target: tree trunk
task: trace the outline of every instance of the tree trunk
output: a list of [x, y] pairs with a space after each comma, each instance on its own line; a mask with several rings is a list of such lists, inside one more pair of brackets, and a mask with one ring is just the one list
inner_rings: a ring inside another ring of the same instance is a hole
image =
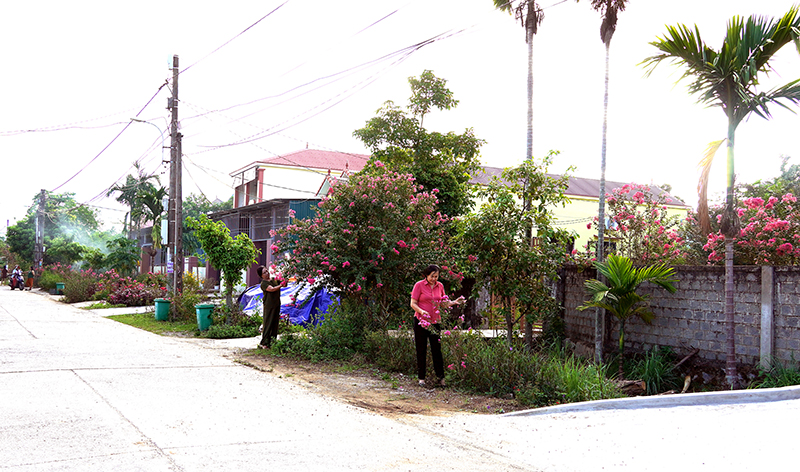
[[735, 323], [734, 300], [734, 278], [733, 255], [733, 242], [731, 238], [726, 238], [725, 245], [725, 315], [727, 331], [726, 356], [726, 380], [731, 389], [737, 388], [737, 375], [735, 349]]
[[[734, 239], [739, 236], [739, 228], [738, 217], [734, 209], [734, 143], [735, 127], [732, 116], [729, 116], [727, 151], [727, 184], [726, 203], [721, 225], [721, 231], [725, 237], [725, 316], [727, 328], [726, 357], [726, 380], [731, 389], [737, 388], [737, 375], [735, 349], [735, 324], [734, 301], [734, 268], [733, 261]], [[729, 114], [733, 113], [732, 109]]]
[[[605, 81], [604, 104], [602, 132], [601, 157], [601, 167], [599, 187], [598, 232], [598, 237], [596, 253], [597, 253], [597, 259], [600, 263], [605, 259], [604, 246], [605, 217], [605, 181], [607, 138], [607, 122], [608, 102], [609, 80], [609, 65], [610, 39], [605, 44], [606, 55], [605, 60]], [[595, 361], [599, 363], [603, 361], [603, 322], [604, 310], [597, 308], [595, 311]]]
[[624, 346], [624, 330], [625, 322], [623, 318], [620, 321], [619, 343], [618, 370], [618, 380], [623, 380], [624, 378], [623, 366]]
[[527, 136], [526, 157], [527, 161], [532, 159], [533, 129], [533, 49], [532, 44], [533, 34], [529, 31], [526, 37], [528, 49], [527, 54], [528, 63], [527, 84], [527, 98], [528, 102], [527, 119]]

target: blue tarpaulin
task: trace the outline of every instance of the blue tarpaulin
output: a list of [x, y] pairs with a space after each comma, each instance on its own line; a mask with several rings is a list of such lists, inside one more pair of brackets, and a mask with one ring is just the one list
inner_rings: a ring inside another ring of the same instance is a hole
[[[312, 294], [312, 288], [306, 284], [301, 290], [299, 284], [290, 282], [287, 286], [281, 289], [281, 315], [287, 317], [292, 324], [306, 325], [311, 322], [317, 324], [322, 321], [323, 317], [332, 301], [336, 301], [336, 297], [324, 289], [320, 289]], [[244, 311], [262, 310], [263, 304], [263, 292], [258, 284], [248, 288], [241, 296], [239, 302]], [[292, 304], [292, 295], [296, 295], [296, 304]], [[310, 295], [312, 298], [306, 302]]]

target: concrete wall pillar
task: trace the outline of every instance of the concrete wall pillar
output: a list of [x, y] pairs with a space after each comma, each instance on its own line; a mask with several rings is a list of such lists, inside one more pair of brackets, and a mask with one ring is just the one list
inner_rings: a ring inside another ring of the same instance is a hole
[[760, 343], [760, 363], [761, 367], [766, 369], [770, 368], [773, 356], [774, 340], [774, 312], [773, 308], [774, 280], [774, 267], [770, 266], [761, 266], [761, 310]]

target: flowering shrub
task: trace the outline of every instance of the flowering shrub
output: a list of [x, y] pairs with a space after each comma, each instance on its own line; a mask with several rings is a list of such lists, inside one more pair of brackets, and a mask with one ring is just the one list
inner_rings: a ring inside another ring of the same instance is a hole
[[143, 278], [144, 282], [139, 282], [129, 277], [122, 277], [113, 269], [106, 272], [96, 272], [92, 269], [80, 270], [73, 270], [70, 266], [57, 263], [44, 268], [42, 275], [42, 279], [53, 281], [53, 289], [56, 281], [65, 283], [64, 292], [65, 300], [69, 303], [74, 303], [92, 300], [107, 300], [111, 304], [123, 304], [127, 306], [141, 306], [149, 304], [165, 290], [161, 283], [162, 275], [149, 274]]
[[[357, 174], [347, 182], [334, 185], [329, 196], [320, 201], [317, 218], [298, 221], [277, 233], [282, 240], [277, 244], [280, 251], [290, 251], [292, 256], [283, 270], [297, 276], [301, 283], [314, 283], [335, 290], [343, 297], [360, 300], [384, 318], [378, 322], [387, 323], [392, 308], [407, 307], [408, 295], [414, 282], [420, 279], [421, 269], [431, 263], [448, 261], [450, 252], [444, 226], [450, 219], [436, 211], [438, 191], [424, 192], [411, 175], [385, 171], [374, 175]], [[441, 278], [460, 281], [462, 275], [449, 264], [443, 264]]]
[[62, 276], [65, 285], [63, 291], [65, 299], [68, 303], [75, 303], [92, 300], [96, 290], [96, 285], [98, 281], [98, 275], [92, 270], [84, 270], [80, 271], [65, 271]]
[[[681, 220], [677, 215], [668, 216], [666, 203], [673, 203], [667, 201], [664, 195], [654, 195], [649, 186], [632, 183], [615, 189], [606, 195], [606, 212], [609, 223], [605, 231], [606, 238], [616, 244], [615, 254], [627, 257], [636, 265], [644, 265], [660, 262], [671, 264], [685, 263], [686, 255], [683, 238], [679, 232]], [[596, 230], [598, 223], [596, 218], [592, 225]]]
[[112, 304], [122, 304], [128, 306], [142, 306], [152, 304], [158, 296], [158, 289], [133, 280], [128, 277], [116, 283], [115, 287], [108, 297], [108, 302]]
[[[780, 198], [773, 196], [766, 201], [759, 197], [743, 199], [743, 206], [737, 209], [742, 225], [741, 233], [734, 243], [734, 263], [742, 264], [796, 265], [800, 260], [800, 208], [797, 204], [797, 198], [790, 192]], [[724, 253], [725, 237], [718, 231], [708, 235], [707, 243], [702, 248], [708, 252], [708, 262], [712, 264], [724, 262]]]

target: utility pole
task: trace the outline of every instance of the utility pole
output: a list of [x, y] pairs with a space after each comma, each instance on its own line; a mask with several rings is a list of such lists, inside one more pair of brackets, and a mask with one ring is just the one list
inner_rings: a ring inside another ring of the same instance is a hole
[[[171, 112], [170, 134], [171, 138], [170, 153], [170, 180], [168, 220], [168, 254], [171, 250], [172, 258], [171, 262], [172, 268], [172, 287], [173, 293], [181, 293], [183, 286], [183, 265], [182, 224], [183, 220], [182, 213], [182, 177], [181, 140], [182, 136], [179, 132], [178, 107], [179, 100], [178, 95], [179, 56], [173, 55], [173, 67], [172, 96], [168, 100], [168, 108]], [[170, 262], [168, 262], [168, 273], [170, 266]]]
[[35, 223], [35, 238], [34, 259], [35, 267], [40, 268], [42, 267], [44, 252], [44, 222], [45, 224], [44, 216], [45, 212], [46, 190], [42, 189], [40, 193], [38, 208]]

